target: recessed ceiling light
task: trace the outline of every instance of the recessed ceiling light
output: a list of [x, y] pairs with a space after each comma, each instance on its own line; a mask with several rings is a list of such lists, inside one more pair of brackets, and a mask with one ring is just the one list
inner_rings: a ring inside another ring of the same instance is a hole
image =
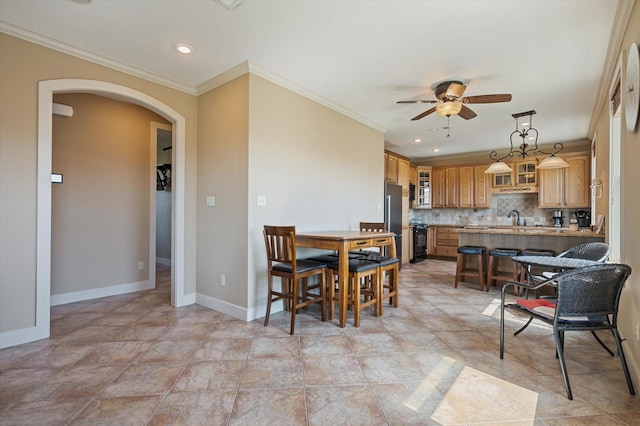
[[418, 143], [422, 141], [422, 139], [418, 138], [417, 138], [413, 140], [413, 142]]
[[441, 150], [438, 148], [433, 148], [432, 151], [434, 152], [438, 152]]
[[178, 52], [182, 54], [188, 55], [194, 53], [195, 49], [191, 46], [187, 44], [181, 43], [179, 43], [174, 45], [174, 49]]
[[231, 10], [235, 9], [235, 8], [241, 4], [243, 0], [214, 0], [218, 3], [225, 7], [226, 9]]

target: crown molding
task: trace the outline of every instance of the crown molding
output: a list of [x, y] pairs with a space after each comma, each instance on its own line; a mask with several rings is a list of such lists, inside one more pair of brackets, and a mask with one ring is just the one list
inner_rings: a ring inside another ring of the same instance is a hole
[[380, 124], [373, 121], [341, 106], [299, 85], [276, 74], [250, 61], [246, 61], [197, 86], [197, 94], [199, 95], [222, 85], [244, 74], [249, 73], [260, 77], [320, 104], [351, 118], [380, 132], [385, 133], [388, 129]]
[[0, 21], [0, 32], [52, 49], [69, 55], [128, 74], [192, 95], [198, 94], [194, 88], [140, 69], [131, 66], [124, 63], [107, 58], [82, 49], [77, 48], [64, 43], [59, 42], [8, 23]]
[[194, 88], [111, 59], [59, 42], [5, 22], [0, 21], [0, 32], [73, 56], [100, 65], [156, 83], [192, 95], [198, 96], [208, 91], [218, 87], [246, 73], [250, 73], [263, 78], [364, 124], [384, 134], [388, 129], [378, 123], [343, 107], [268, 70], [248, 61], [243, 62], [201, 84]]

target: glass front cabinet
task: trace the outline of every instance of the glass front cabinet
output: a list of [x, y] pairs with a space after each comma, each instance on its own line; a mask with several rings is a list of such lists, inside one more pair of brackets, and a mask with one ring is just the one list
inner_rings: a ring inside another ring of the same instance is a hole
[[416, 208], [432, 208], [431, 197], [431, 172], [432, 168], [429, 166], [418, 166], [416, 169], [416, 180], [417, 184], [416, 189]]

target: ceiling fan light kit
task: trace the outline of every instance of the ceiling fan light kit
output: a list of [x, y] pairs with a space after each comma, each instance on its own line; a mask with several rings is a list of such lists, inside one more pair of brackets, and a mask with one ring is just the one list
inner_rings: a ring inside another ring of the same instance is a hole
[[436, 111], [438, 115], [443, 116], [447, 116], [454, 115], [458, 114], [461, 110], [463, 105], [459, 102], [456, 101], [452, 102], [446, 102], [436, 105]]
[[506, 102], [511, 101], [511, 94], [499, 94], [481, 95], [462, 97], [463, 94], [467, 87], [460, 81], [453, 80], [449, 81], [445, 81], [436, 85], [434, 91], [437, 99], [433, 100], [418, 100], [398, 101], [399, 104], [406, 104], [435, 103], [437, 105], [411, 119], [413, 121], [421, 119], [435, 112], [439, 115], [449, 117], [452, 115], [457, 115], [466, 120], [472, 119], [478, 115], [475, 112], [466, 106], [466, 104], [480, 104]]
[[[492, 151], [488, 156], [494, 161], [485, 172], [489, 174], [502, 173], [508, 173], [512, 169], [501, 160], [508, 158], [512, 158], [517, 155], [523, 158], [544, 154], [549, 156], [542, 161], [536, 168], [541, 169], [553, 169], [569, 167], [569, 164], [561, 158], [554, 155], [562, 151], [563, 146], [560, 142], [553, 144], [554, 152], [545, 152], [538, 147], [538, 131], [532, 125], [532, 116], [537, 112], [534, 110], [512, 114], [512, 116], [516, 121], [516, 129], [510, 134], [510, 151], [499, 158], [497, 151]], [[514, 150], [514, 136], [522, 139], [522, 143], [515, 143], [519, 147]], [[519, 118], [529, 118], [522, 121], [522, 128], [519, 127]], [[525, 140], [533, 140], [533, 146], [529, 145]]]

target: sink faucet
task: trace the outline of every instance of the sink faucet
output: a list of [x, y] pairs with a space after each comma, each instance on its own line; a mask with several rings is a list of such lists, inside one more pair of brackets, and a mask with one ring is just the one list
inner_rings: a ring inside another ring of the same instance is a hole
[[520, 213], [519, 211], [514, 209], [515, 210], [511, 210], [506, 217], [511, 218], [513, 213], [514, 214], [516, 215], [516, 225], [519, 226], [520, 226]]

